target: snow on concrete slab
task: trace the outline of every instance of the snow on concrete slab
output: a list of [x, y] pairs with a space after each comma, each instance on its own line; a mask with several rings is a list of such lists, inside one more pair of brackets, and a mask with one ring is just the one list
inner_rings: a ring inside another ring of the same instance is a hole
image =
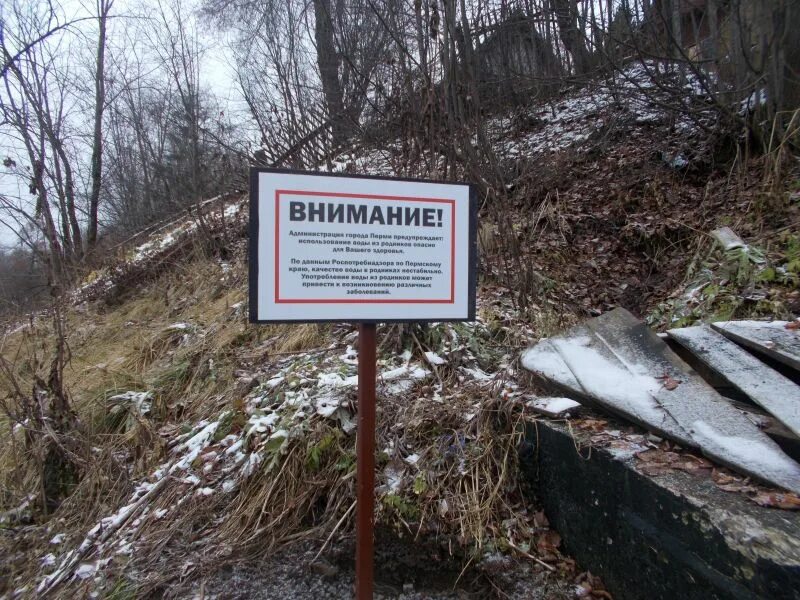
[[670, 336], [686, 348], [701, 361], [731, 385], [741, 391], [766, 410], [793, 432], [800, 437], [800, 387], [780, 373], [769, 367], [745, 350], [724, 336], [707, 326], [698, 326], [667, 331]]
[[655, 395], [662, 384], [645, 367], [635, 363], [623, 364], [588, 332], [581, 328], [571, 330], [573, 334], [544, 340], [522, 354], [523, 367], [573, 394], [589, 400], [663, 436], [687, 445], [692, 445], [691, 437], [657, 401]]
[[800, 372], [800, 332], [792, 322], [784, 321], [727, 321], [712, 323], [711, 327], [734, 341], [747, 347], [767, 355]]
[[800, 465], [788, 458], [779, 447], [675, 355], [658, 336], [624, 309], [617, 309], [576, 327], [564, 334], [541, 342], [522, 355], [523, 366], [546, 380], [664, 436], [687, 446], [700, 448], [708, 457], [752, 477], [796, 492], [800, 491]]
[[526, 406], [537, 412], [546, 416], [555, 417], [563, 416], [568, 413], [576, 411], [581, 405], [577, 402], [571, 399], [562, 397], [545, 397], [541, 398], [534, 398], [526, 402]]

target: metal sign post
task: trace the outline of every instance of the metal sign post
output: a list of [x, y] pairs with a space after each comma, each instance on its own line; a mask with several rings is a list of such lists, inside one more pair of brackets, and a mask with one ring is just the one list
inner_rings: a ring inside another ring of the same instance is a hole
[[477, 193], [470, 184], [405, 179], [313, 173], [251, 167], [249, 313], [251, 323], [359, 322], [356, 550], [356, 597], [361, 600], [373, 598], [373, 575], [376, 389], [376, 323], [470, 321], [475, 319], [477, 244]]
[[375, 467], [376, 387], [376, 325], [372, 323], [363, 323], [359, 325], [358, 378], [357, 470], [356, 541], [356, 600], [372, 600], [373, 594], [374, 492]]

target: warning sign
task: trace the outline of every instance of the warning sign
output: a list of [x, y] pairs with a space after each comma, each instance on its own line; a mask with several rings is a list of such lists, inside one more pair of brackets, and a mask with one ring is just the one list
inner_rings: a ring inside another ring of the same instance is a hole
[[253, 322], [314, 321], [420, 321], [472, 320], [474, 316], [475, 280], [475, 195], [471, 185], [368, 177], [338, 176], [257, 169], [251, 173], [251, 240], [250, 315]]

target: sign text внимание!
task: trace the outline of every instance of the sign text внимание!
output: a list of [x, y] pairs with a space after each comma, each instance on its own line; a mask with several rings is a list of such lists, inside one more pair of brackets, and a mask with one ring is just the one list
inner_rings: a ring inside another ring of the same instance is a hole
[[251, 247], [251, 319], [255, 321], [424, 321], [467, 320], [474, 317], [475, 255], [474, 193], [470, 185], [254, 170], [251, 188], [251, 226], [256, 232], [257, 247]]

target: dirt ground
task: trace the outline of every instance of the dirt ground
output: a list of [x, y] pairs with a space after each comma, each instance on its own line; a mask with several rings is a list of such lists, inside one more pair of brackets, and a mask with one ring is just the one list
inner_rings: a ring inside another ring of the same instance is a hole
[[[500, 557], [464, 567], [460, 561], [447, 558], [446, 549], [438, 549], [429, 544], [418, 544], [383, 534], [378, 536], [375, 547], [375, 598], [404, 600], [509, 598], [523, 600], [560, 600], [575, 597], [576, 586], [564, 574], [550, 573], [527, 559], [518, 560]], [[349, 537], [328, 548], [317, 558], [319, 543], [302, 543], [283, 549], [266, 560], [236, 564], [215, 573], [204, 579], [183, 582], [165, 594], [184, 599], [244, 600], [267, 599], [340, 599], [353, 597], [355, 580], [354, 563], [354, 541]]]

